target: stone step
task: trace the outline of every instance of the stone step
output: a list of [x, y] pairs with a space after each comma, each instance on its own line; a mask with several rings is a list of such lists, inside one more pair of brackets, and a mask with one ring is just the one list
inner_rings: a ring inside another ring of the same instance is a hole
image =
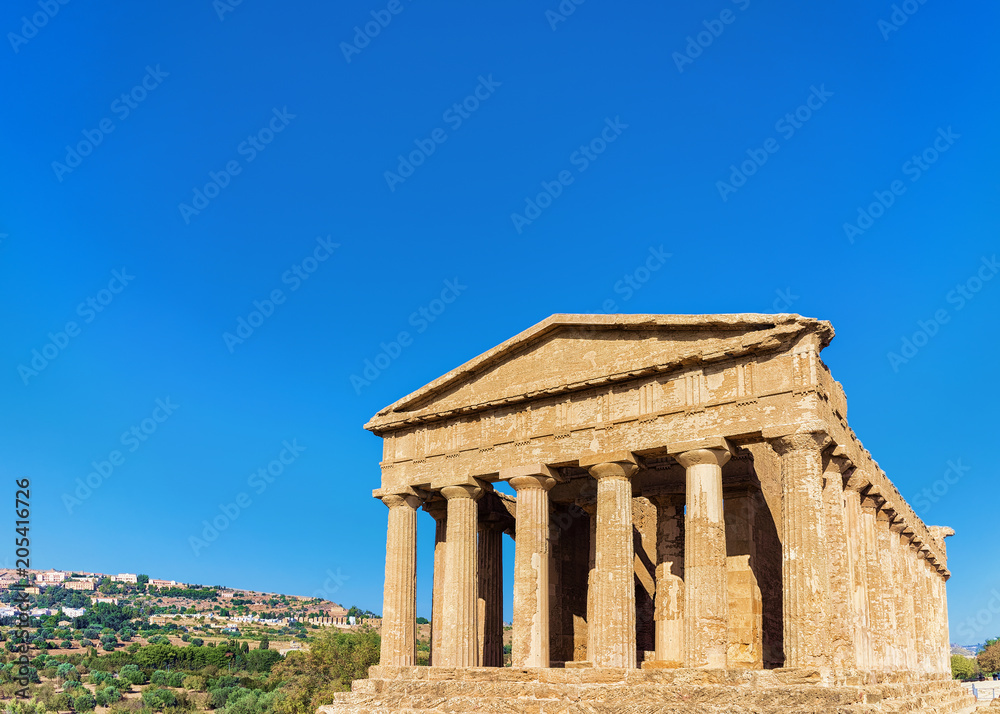
[[337, 693], [334, 704], [320, 708], [320, 714], [400, 713], [415, 714], [475, 712], [481, 714], [636, 714], [703, 713], [756, 714], [781, 711], [802, 714], [908, 714], [915, 711], [931, 714], [955, 714], [966, 711], [973, 701], [967, 691], [952, 681], [891, 682], [865, 687], [830, 687], [813, 684], [762, 686], [763, 682], [774, 685], [776, 680], [749, 679], [739, 683], [696, 684], [665, 683], [650, 677], [616, 678], [607, 683], [562, 683], [542, 682], [524, 672], [513, 672], [503, 681], [476, 681], [421, 678], [367, 679], [354, 682], [351, 692]]

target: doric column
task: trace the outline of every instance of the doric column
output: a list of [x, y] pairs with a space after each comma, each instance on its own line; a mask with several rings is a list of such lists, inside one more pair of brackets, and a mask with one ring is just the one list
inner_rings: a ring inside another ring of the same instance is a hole
[[578, 501], [578, 505], [588, 514], [589, 524], [589, 547], [587, 593], [587, 661], [592, 663], [599, 648], [597, 630], [594, 624], [596, 616], [595, 594], [597, 590], [596, 581], [596, 545], [597, 513], [596, 490], [593, 498]]
[[856, 666], [860, 671], [867, 672], [872, 671], [872, 648], [868, 607], [868, 568], [869, 556], [865, 547], [861, 508], [861, 491], [867, 484], [856, 469], [848, 478], [845, 491], [845, 523], [850, 565], [852, 573], [851, 583], [852, 587], [851, 592]]
[[657, 560], [655, 574], [655, 660], [670, 666], [681, 667], [684, 662], [684, 523], [685, 519], [684, 510], [685, 500], [683, 494], [651, 496], [657, 512]]
[[879, 562], [879, 550], [876, 515], [881, 499], [867, 488], [861, 500], [862, 514], [862, 527], [864, 546], [869, 566], [867, 570], [867, 588], [866, 597], [868, 602], [869, 624], [869, 638], [871, 645], [871, 667], [873, 671], [883, 671], [888, 669], [887, 644], [887, 615], [884, 604], [884, 591], [888, 586], [884, 571]]
[[923, 675], [930, 673], [927, 617], [925, 615], [929, 610], [927, 594], [927, 580], [928, 570], [925, 558], [925, 550], [927, 546], [915, 539], [914, 586], [915, 611], [918, 615], [915, 622], [916, 638], [917, 672]]
[[899, 626], [896, 590], [898, 586], [895, 553], [893, 541], [898, 540], [890, 530], [890, 526], [896, 512], [888, 502], [881, 506], [876, 514], [876, 535], [880, 565], [883, 576], [883, 588], [880, 594], [884, 615], [883, 629], [886, 645], [886, 670], [900, 670], [900, 654], [898, 630]]
[[598, 635], [597, 646], [591, 659], [594, 667], [636, 668], [635, 592], [634, 555], [632, 514], [632, 478], [638, 469], [637, 461], [630, 452], [616, 452], [608, 454], [589, 455], [580, 459], [580, 466], [588, 469], [591, 476], [597, 480], [597, 518], [596, 533], [594, 614], [589, 633]]
[[503, 667], [503, 629], [502, 608], [503, 586], [502, 561], [502, 549], [503, 525], [497, 521], [481, 521], [479, 531], [478, 553], [479, 641], [481, 666], [496, 667]]
[[823, 474], [822, 451], [827, 439], [825, 434], [817, 432], [790, 435], [771, 440], [772, 446], [781, 457], [783, 505], [782, 511], [783, 597], [783, 624], [786, 667], [814, 667], [824, 671], [830, 668], [829, 634], [830, 626], [827, 606], [829, 586], [825, 510], [823, 506]]
[[898, 580], [896, 586], [897, 600], [896, 604], [898, 616], [897, 634], [900, 650], [900, 667], [906, 671], [913, 672], [917, 671], [916, 656], [916, 629], [914, 605], [914, 580], [910, 560], [909, 544], [912, 536], [912, 530], [898, 517], [890, 526], [896, 558], [896, 571]]
[[380, 663], [384, 666], [414, 666], [416, 661], [416, 510], [421, 500], [414, 494], [402, 493], [385, 495], [380, 498], [389, 509], [386, 550], [385, 577]]
[[447, 500], [447, 536], [444, 605], [444, 627], [441, 665], [452, 667], [476, 667], [479, 663], [477, 614], [478, 608], [477, 585], [477, 508], [476, 499], [482, 495], [482, 489], [474, 485], [448, 485], [440, 491]]
[[828, 611], [831, 615], [830, 622], [831, 652], [834, 670], [839, 673], [851, 672], [858, 668], [855, 648], [855, 630], [856, 618], [854, 608], [852, 563], [846, 521], [846, 506], [843, 476], [855, 470], [843, 447], [836, 446], [824, 461], [823, 496], [826, 520], [826, 537], [829, 555], [828, 566], [830, 589]]
[[540, 464], [501, 470], [500, 479], [508, 481], [517, 493], [513, 618], [512, 664], [516, 667], [550, 667], [549, 588], [550, 548], [549, 539], [549, 504], [548, 491], [556, 484], [556, 472], [544, 465]]
[[446, 546], [447, 508], [447, 502], [443, 500], [426, 503], [423, 507], [435, 520], [435, 541], [433, 561], [432, 610], [429, 665], [441, 664], [437, 660], [441, 659], [443, 635], [444, 583], [446, 565], [445, 550]]
[[718, 448], [694, 448], [675, 453], [674, 458], [686, 469], [686, 504], [684, 550], [684, 662], [686, 667], [726, 668], [728, 604], [726, 540], [722, 488], [722, 467], [731, 457], [731, 450], [721, 440]]
[[754, 487], [744, 487], [738, 490], [728, 490], [724, 495], [724, 514], [726, 535], [728, 612], [727, 623], [727, 668], [763, 669], [763, 602], [760, 584], [755, 573], [756, 563], [755, 541], [759, 538], [756, 527], [758, 490]]

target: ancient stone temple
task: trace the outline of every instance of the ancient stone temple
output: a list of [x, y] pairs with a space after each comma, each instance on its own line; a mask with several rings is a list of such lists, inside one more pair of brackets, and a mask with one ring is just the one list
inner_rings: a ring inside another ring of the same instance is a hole
[[[948, 528], [924, 525], [848, 425], [845, 394], [819, 356], [834, 335], [830, 323], [794, 315], [554, 315], [380, 411], [365, 427], [384, 439], [380, 486], [374, 493], [388, 508], [381, 664], [327, 711], [698, 712], [724, 711], [797, 712], [962, 711], [973, 702], [951, 678], [946, 599]], [[434, 527], [431, 666], [416, 666], [415, 584], [418, 519]], [[513, 590], [512, 666], [504, 666], [502, 611], [505, 586]], [[506, 533], [515, 555], [514, 583], [504, 583], [500, 561]], [[507, 482], [517, 498], [494, 489], [499, 482]]]

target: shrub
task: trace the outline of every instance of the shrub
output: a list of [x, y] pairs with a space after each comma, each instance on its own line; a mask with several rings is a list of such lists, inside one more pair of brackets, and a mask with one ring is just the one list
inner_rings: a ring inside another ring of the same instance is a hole
[[206, 682], [204, 677], [191, 675], [184, 677], [180, 686], [186, 689], [200, 692], [205, 691]]
[[177, 703], [177, 698], [171, 690], [162, 688], [156, 689], [147, 689], [142, 694], [142, 703], [148, 706], [155, 710], [162, 710], [169, 706], [175, 706]]
[[122, 696], [121, 692], [113, 686], [107, 686], [102, 689], [98, 689], [96, 693], [96, 701], [99, 706], [109, 706], [112, 704], [121, 700]]
[[119, 671], [119, 678], [133, 685], [140, 685], [146, 683], [146, 678], [143, 672], [134, 664], [127, 665], [124, 665]]
[[75, 666], [69, 663], [62, 663], [57, 666], [56, 673], [57, 678], [64, 680], [72, 679], [77, 680], [79, 679], [79, 674], [76, 669]]
[[63, 649], [72, 649], [74, 645], [73, 645], [72, 641], [68, 640], [64, 640], [59, 646]]
[[80, 643], [82, 648], [89, 648], [93, 646], [95, 644], [89, 639], [83, 639]]
[[82, 684], [77, 680], [66, 680], [63, 684], [63, 690], [68, 692], [74, 689], [82, 687]]
[[73, 707], [73, 700], [69, 693], [61, 693], [54, 696], [51, 705], [51, 709], [58, 712], [65, 711], [71, 711]]
[[209, 691], [208, 704], [208, 708], [215, 709], [225, 707], [229, 694], [236, 688], [230, 687], [224, 688], [217, 688]]
[[112, 681], [113, 677], [109, 672], [99, 671], [91, 671], [88, 678], [90, 683], [99, 685], [108, 682]]
[[167, 685], [167, 679], [168, 673], [164, 670], [155, 670], [150, 677], [150, 683], [158, 685]]
[[26, 700], [20, 699], [16, 699], [12, 701], [5, 702], [5, 712], [8, 714], [46, 714], [46, 706], [34, 699]]
[[74, 709], [78, 712], [85, 711], [89, 711], [94, 709], [96, 705], [96, 698], [88, 691], [87, 691], [78, 695], [73, 698]]
[[169, 672], [167, 679], [167, 685], [171, 687], [182, 687], [184, 677], [184, 673], [179, 671]]

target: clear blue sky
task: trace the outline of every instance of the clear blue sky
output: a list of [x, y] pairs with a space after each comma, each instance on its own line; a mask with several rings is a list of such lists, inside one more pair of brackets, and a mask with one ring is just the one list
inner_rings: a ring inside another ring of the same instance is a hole
[[[839, 334], [823, 356], [847, 391], [853, 428], [928, 523], [950, 525], [952, 639], [976, 641], [999, 634], [1000, 557], [996, 547], [997, 320], [1000, 284], [987, 264], [998, 251], [996, 4], [929, 1], [894, 19], [890, 1], [775, 6], [755, 1], [620, 5], [591, 0], [560, 18], [557, 4], [376, 2], [292, 3], [186, 1], [160, 5], [13, 0], [2, 14], [0, 238], [0, 475], [32, 480], [33, 565], [149, 573], [155, 577], [304, 594], [324, 590], [335, 601], [381, 610], [386, 508], [369, 496], [379, 480], [380, 441], [361, 426], [378, 409], [554, 312], [714, 313], [787, 311], [830, 320]], [[196, 554], [189, 540], [243, 492], [239, 518]], [[414, 338], [370, 385], [351, 382], [404, 329]], [[431, 519], [421, 515], [419, 612], [429, 615]], [[118, 466], [77, 504], [65, 500], [116, 449]], [[636, 291], [625, 284], [653, 248], [671, 255]], [[419, 313], [446, 289], [449, 280], [459, 296], [430, 322]], [[253, 329], [239, 324], [278, 289], [280, 304]], [[937, 314], [947, 320], [913, 352], [902, 344]], [[272, 482], [251, 475], [281, 456], [285, 441], [305, 451], [284, 453]], [[957, 634], [963, 618], [985, 612], [986, 624], [964, 637]], [[969, 469], [945, 482], [949, 460]]]

